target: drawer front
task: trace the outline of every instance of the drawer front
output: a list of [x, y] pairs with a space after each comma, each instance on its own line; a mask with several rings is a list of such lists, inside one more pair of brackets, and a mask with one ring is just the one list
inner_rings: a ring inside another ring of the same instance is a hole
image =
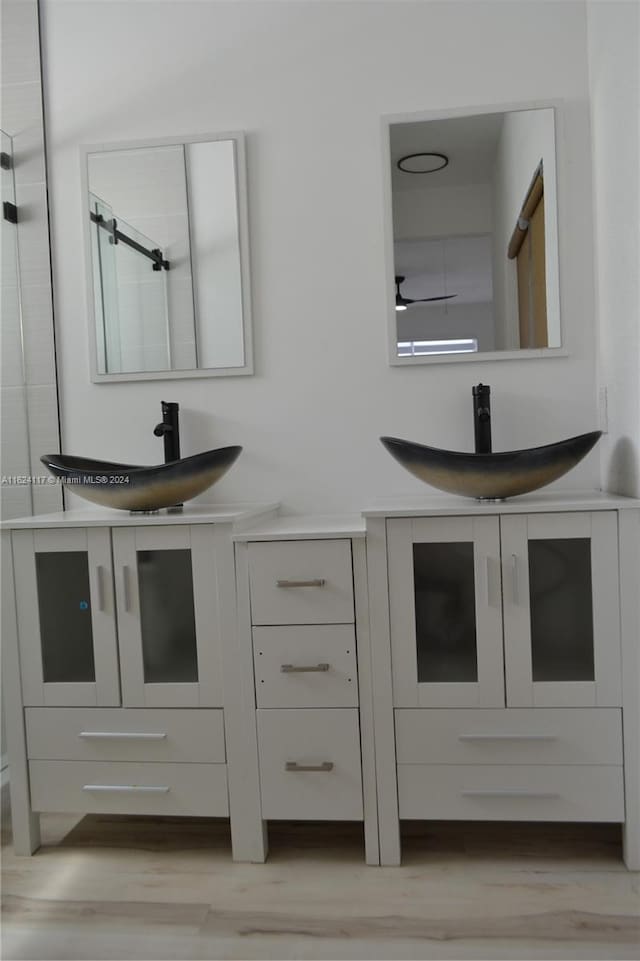
[[355, 631], [353, 625], [313, 625], [307, 626], [254, 627], [253, 634], [256, 691], [257, 706], [263, 708], [354, 707], [358, 705], [358, 694], [355, 639]]
[[258, 710], [257, 714], [263, 819], [359, 820], [363, 819], [363, 807], [358, 712], [353, 709]]
[[537, 709], [421, 709], [400, 709], [395, 711], [397, 764], [605, 764], [622, 765], [621, 712], [617, 709]]
[[252, 622], [257, 625], [336, 623], [354, 623], [353, 581], [350, 540], [322, 540], [254, 543], [249, 545], [249, 558]]
[[622, 822], [624, 818], [623, 767], [603, 765], [596, 766], [580, 765], [564, 767], [557, 765], [510, 766], [506, 765], [425, 765], [399, 764], [398, 769], [399, 816], [408, 819], [439, 819]]
[[29, 763], [32, 808], [37, 811], [203, 816], [226, 817], [229, 812], [226, 768], [225, 764], [173, 764], [35, 760]]
[[224, 763], [225, 757], [223, 710], [112, 709], [54, 708], [27, 708], [25, 712], [27, 754], [30, 759], [160, 762], [193, 762]]

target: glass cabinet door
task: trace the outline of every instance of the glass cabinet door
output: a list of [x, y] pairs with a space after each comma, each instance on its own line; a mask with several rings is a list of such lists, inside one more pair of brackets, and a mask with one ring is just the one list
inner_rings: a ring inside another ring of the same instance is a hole
[[494, 517], [404, 518], [388, 521], [388, 547], [394, 702], [395, 706], [502, 706], [504, 702], [498, 520]]
[[215, 706], [222, 704], [219, 659], [219, 633], [216, 598], [215, 553], [212, 546], [211, 533], [207, 528], [176, 526], [175, 527], [118, 529], [113, 533], [118, 605], [123, 702], [127, 706]]
[[21, 651], [21, 662], [25, 703], [31, 705], [116, 705], [120, 702], [109, 530], [100, 528], [91, 529], [16, 531], [12, 537], [16, 578], [16, 595]]
[[508, 516], [501, 519], [505, 592], [504, 600], [507, 703], [512, 706], [614, 706], [620, 703], [620, 645], [618, 611], [617, 542], [617, 522], [614, 512]]

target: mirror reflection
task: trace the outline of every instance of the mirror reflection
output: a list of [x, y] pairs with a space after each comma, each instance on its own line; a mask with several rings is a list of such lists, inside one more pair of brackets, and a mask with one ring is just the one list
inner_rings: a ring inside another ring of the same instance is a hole
[[390, 143], [395, 299], [391, 363], [425, 362], [436, 355], [455, 355], [460, 358], [489, 353], [561, 347], [559, 301], [555, 141], [553, 108], [544, 108], [390, 124]]
[[94, 378], [102, 380], [251, 372], [248, 270], [241, 137], [237, 134], [227, 139], [134, 145], [86, 151], [86, 210], [93, 312]]

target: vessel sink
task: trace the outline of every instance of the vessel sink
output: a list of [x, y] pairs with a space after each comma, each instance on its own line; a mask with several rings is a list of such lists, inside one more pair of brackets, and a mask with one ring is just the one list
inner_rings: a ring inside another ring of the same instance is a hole
[[58, 477], [70, 490], [89, 501], [108, 507], [136, 511], [151, 511], [180, 504], [204, 492], [221, 478], [237, 459], [242, 450], [242, 446], [227, 446], [156, 466], [144, 466], [116, 463], [64, 455], [43, 455], [40, 459], [54, 476]]
[[476, 454], [439, 449], [392, 437], [380, 437], [381, 442], [393, 457], [414, 476], [436, 488], [451, 493], [483, 500], [499, 500], [533, 491], [548, 484], [562, 476], [572, 468], [594, 447], [603, 432], [593, 431], [555, 443], [539, 447], [513, 451]]

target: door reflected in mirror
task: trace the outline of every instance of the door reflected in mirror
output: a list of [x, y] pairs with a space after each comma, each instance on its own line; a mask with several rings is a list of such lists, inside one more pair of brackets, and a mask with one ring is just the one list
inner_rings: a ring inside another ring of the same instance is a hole
[[89, 302], [92, 307], [92, 371], [94, 380], [150, 379], [252, 373], [248, 248], [243, 136], [239, 134], [226, 134], [219, 137], [187, 138], [180, 142], [154, 141], [83, 148], [84, 172], [83, 198], [88, 255]]
[[556, 162], [554, 109], [549, 107], [389, 123], [393, 248], [393, 278], [394, 302], [390, 322], [390, 363], [395, 364], [533, 356], [562, 346], [560, 325]]

